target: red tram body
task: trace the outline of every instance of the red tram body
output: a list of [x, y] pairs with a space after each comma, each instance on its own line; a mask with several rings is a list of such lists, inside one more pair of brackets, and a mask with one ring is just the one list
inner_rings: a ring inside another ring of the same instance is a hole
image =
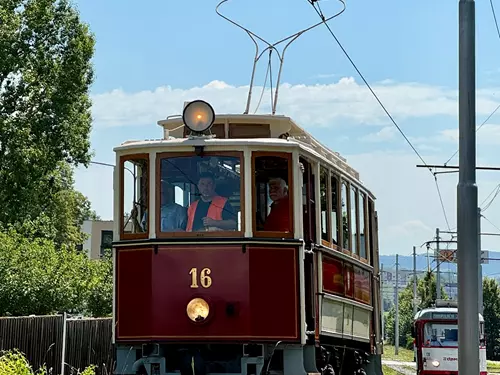
[[[218, 340], [227, 341], [284, 340], [300, 342], [298, 308], [299, 304], [298, 249], [293, 247], [274, 248], [248, 245], [245, 251], [242, 245], [208, 245], [202, 246], [165, 246], [137, 248], [120, 251], [117, 264], [117, 323], [116, 339], [121, 340], [142, 341], [155, 340]], [[187, 319], [185, 308], [176, 309], [171, 306], [187, 306], [190, 300], [199, 296], [205, 298], [214, 312], [210, 324], [196, 325]], [[186, 277], [186, 271], [194, 270], [200, 271], [209, 268], [212, 286], [203, 291], [198, 291], [203, 287], [193, 288], [193, 277]], [[151, 277], [138, 279], [128, 277], [138, 270]], [[141, 311], [136, 311], [139, 304]], [[276, 264], [281, 264], [278, 270]], [[283, 314], [283, 310], [290, 313]]]
[[[116, 374], [197, 374], [240, 374], [244, 375], [321, 373], [350, 374], [362, 367], [371, 374], [381, 374], [380, 302], [377, 225], [374, 197], [344, 159], [318, 142], [288, 117], [255, 115], [213, 115], [207, 130], [191, 118], [211, 118], [210, 107], [205, 102], [195, 101], [188, 114], [159, 121], [164, 131], [163, 139], [127, 142], [116, 148], [115, 192], [114, 291], [114, 342], [116, 350]], [[274, 209], [273, 219], [266, 220]]]

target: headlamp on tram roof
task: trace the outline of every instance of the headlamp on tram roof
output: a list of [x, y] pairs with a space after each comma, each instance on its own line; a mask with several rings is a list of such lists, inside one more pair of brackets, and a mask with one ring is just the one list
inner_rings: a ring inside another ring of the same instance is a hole
[[210, 312], [209, 305], [204, 299], [200, 298], [193, 298], [188, 304], [186, 310], [188, 316], [190, 320], [196, 323], [200, 323], [206, 320]]
[[201, 133], [209, 129], [213, 124], [215, 120], [215, 114], [214, 110], [211, 105], [206, 102], [202, 100], [196, 100], [188, 103], [185, 107], [183, 111], [183, 122], [185, 126], [195, 133]]

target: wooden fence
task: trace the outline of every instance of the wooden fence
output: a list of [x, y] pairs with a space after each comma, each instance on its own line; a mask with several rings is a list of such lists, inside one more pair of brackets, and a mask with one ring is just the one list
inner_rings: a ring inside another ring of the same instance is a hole
[[53, 375], [61, 374], [61, 368], [63, 352], [63, 344], [65, 340], [65, 361], [64, 375], [74, 374], [90, 365], [96, 365], [96, 375], [111, 375], [114, 364], [114, 355], [112, 343], [112, 318], [88, 319], [66, 319], [66, 330], [64, 330], [64, 316], [58, 315], [56, 316], [0, 317], [0, 351], [16, 349], [24, 353], [33, 369], [38, 369], [44, 364], [51, 370]]

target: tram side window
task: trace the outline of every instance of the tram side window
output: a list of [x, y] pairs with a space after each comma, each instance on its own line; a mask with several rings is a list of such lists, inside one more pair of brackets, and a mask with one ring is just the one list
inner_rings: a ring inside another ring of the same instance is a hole
[[351, 185], [350, 193], [351, 193], [350, 199], [351, 221], [351, 238], [352, 244], [351, 242], [352, 247], [351, 250], [353, 254], [357, 254], [358, 256], [357, 235], [357, 220], [358, 222], [357, 215], [357, 192], [355, 187]]
[[157, 229], [159, 233], [178, 233], [184, 235], [190, 232], [230, 232], [241, 231], [242, 204], [241, 193], [241, 157], [235, 154], [213, 153], [207, 153], [200, 156], [190, 154], [179, 156], [175, 154], [171, 156], [167, 153], [160, 155], [160, 176], [157, 187], [158, 191], [157, 200]]
[[359, 254], [361, 258], [367, 259], [367, 252], [366, 248], [367, 242], [365, 229], [366, 195], [360, 192], [359, 195], [359, 223], [360, 243], [360, 247]]
[[339, 181], [337, 175], [332, 175], [331, 180], [331, 200], [332, 204], [331, 219], [330, 218], [331, 226], [331, 230], [332, 240], [333, 244], [338, 245], [339, 241], [340, 232], [339, 234], [338, 211], [338, 183]]
[[291, 172], [290, 168], [291, 160], [291, 154], [271, 155], [255, 152], [254, 155], [254, 164], [255, 168], [254, 173], [255, 182], [254, 186], [255, 222], [255, 227], [257, 231], [277, 232], [292, 232], [293, 224], [293, 216], [292, 207], [293, 197], [291, 189]]
[[367, 254], [369, 254], [371, 261], [372, 266], [374, 261], [375, 263], [374, 250], [374, 246], [375, 246], [374, 242], [375, 238], [374, 215], [374, 203], [369, 197], [368, 199], [368, 221], [367, 219], [368, 227], [368, 241], [366, 242], [367, 248]]
[[325, 167], [321, 167], [320, 178], [320, 189], [321, 211], [321, 237], [323, 241], [329, 242], [328, 227], [328, 171]]
[[349, 205], [347, 191], [348, 191], [347, 182], [342, 180], [341, 197], [342, 201], [341, 202], [342, 210], [343, 232], [343, 248], [350, 251], [349, 242], [349, 232], [350, 234], [349, 226], [348, 203]]
[[121, 163], [121, 179], [122, 183], [121, 187], [122, 191], [122, 211], [121, 234], [127, 236], [134, 235], [134, 237], [147, 237], [148, 225], [147, 215], [149, 203], [149, 196], [148, 192], [149, 180], [149, 155], [144, 154], [142, 155], [133, 155], [123, 157]]
[[301, 170], [302, 170], [303, 182], [302, 191], [303, 217], [304, 239], [315, 242], [316, 236], [315, 200], [315, 177], [309, 162], [303, 158], [300, 158], [299, 161], [302, 165]]

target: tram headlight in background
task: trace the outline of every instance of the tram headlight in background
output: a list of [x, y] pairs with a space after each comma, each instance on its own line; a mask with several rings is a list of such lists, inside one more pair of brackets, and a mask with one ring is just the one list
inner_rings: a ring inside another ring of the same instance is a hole
[[200, 323], [206, 320], [208, 316], [210, 311], [208, 302], [201, 298], [193, 298], [188, 304], [186, 310], [189, 319], [196, 323]]
[[215, 114], [214, 110], [211, 105], [206, 102], [202, 100], [196, 100], [188, 103], [185, 107], [183, 113], [183, 121], [184, 125], [188, 127], [192, 132], [197, 133], [201, 133], [205, 131], [210, 128], [213, 124], [215, 120]]

